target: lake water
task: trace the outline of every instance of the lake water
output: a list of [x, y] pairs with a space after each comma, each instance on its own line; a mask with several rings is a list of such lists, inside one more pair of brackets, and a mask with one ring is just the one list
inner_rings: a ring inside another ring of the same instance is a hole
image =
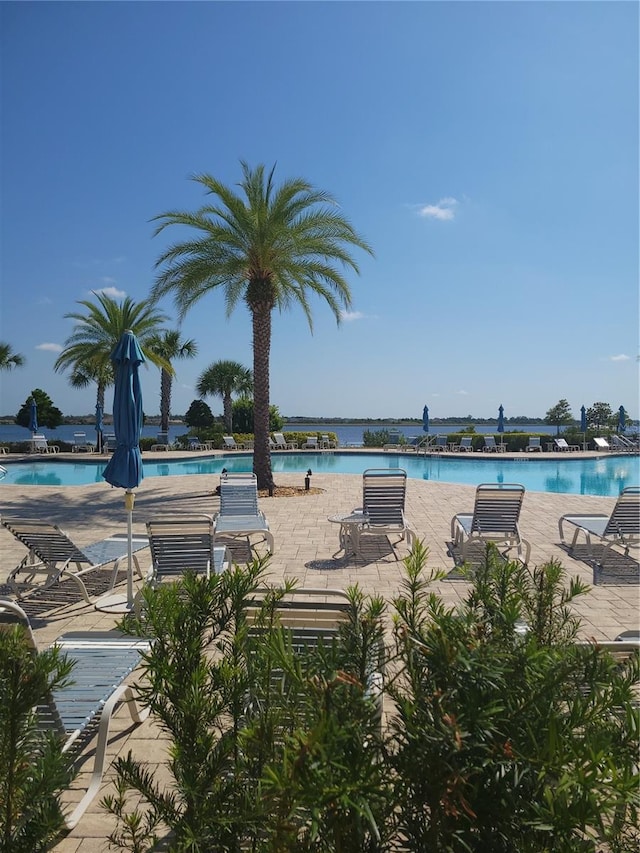
[[[586, 459], [558, 453], [555, 459], [533, 459], [530, 454], [521, 454], [522, 458], [511, 459], [492, 454], [464, 454], [459, 458], [428, 457], [386, 452], [371, 453], [326, 451], [318, 453], [272, 453], [272, 467], [275, 475], [281, 472], [300, 474], [300, 486], [308, 469], [314, 474], [361, 474], [367, 468], [403, 468], [410, 478], [471, 485], [487, 482], [519, 483], [532, 491], [617, 497], [623, 487], [640, 484], [640, 458], [636, 455], [614, 456]], [[59, 461], [52, 457], [13, 463], [1, 460], [7, 473], [0, 481], [0, 493], [4, 485], [68, 486], [104, 483], [102, 473], [108, 460], [88, 457], [78, 460]], [[212, 489], [217, 485], [223, 468], [236, 472], [247, 472], [252, 470], [252, 456], [247, 453], [212, 457], [201, 457], [169, 462], [144, 460], [144, 478], [189, 475], [205, 477], [206, 487]]]
[[[341, 423], [333, 425], [326, 424], [285, 424], [283, 432], [335, 432], [341, 446], [361, 446], [363, 442], [363, 431], [368, 430], [375, 432], [383, 429], [387, 430], [396, 429], [408, 439], [425, 435], [420, 424], [410, 426], [398, 424], [374, 424], [370, 425]], [[73, 443], [74, 432], [85, 432], [88, 442], [95, 443], [96, 435], [92, 425], [82, 425], [65, 424], [55, 429], [41, 428], [38, 432], [45, 435], [50, 440], [58, 439], [66, 442]], [[32, 435], [28, 429], [14, 425], [0, 425], [0, 442], [16, 442], [28, 440]], [[539, 425], [519, 425], [518, 431], [555, 435], [557, 431], [555, 426]], [[456, 433], [465, 427], [458, 425], [433, 425], [430, 431], [430, 435]], [[171, 425], [169, 429], [169, 440], [173, 441], [179, 436], [188, 433], [188, 428], [183, 425]], [[156, 425], [143, 426], [142, 437], [156, 438], [160, 428]], [[480, 434], [496, 434], [495, 425], [475, 425], [476, 432]], [[106, 427], [104, 433], [114, 432], [111, 427]], [[516, 429], [506, 426], [506, 432]]]

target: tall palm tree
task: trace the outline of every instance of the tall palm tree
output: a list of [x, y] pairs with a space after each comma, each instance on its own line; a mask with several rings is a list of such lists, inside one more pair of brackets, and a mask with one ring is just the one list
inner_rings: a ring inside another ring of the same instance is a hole
[[135, 302], [128, 296], [121, 303], [102, 293], [94, 292], [97, 303], [90, 300], [81, 300], [77, 302], [86, 309], [86, 313], [76, 312], [69, 313], [64, 317], [77, 321], [73, 331], [65, 342], [64, 348], [54, 365], [54, 371], [59, 372], [67, 369], [71, 371], [70, 384], [74, 387], [85, 387], [93, 381], [97, 384], [96, 403], [104, 407], [105, 389], [114, 383], [114, 378], [110, 356], [125, 330], [131, 330], [136, 335], [146, 357], [159, 367], [171, 369], [165, 360], [146, 348], [149, 338], [159, 331], [162, 323], [168, 318], [156, 308], [150, 300]]
[[208, 292], [223, 287], [228, 317], [240, 300], [245, 303], [252, 317], [255, 436], [253, 464], [260, 488], [273, 488], [269, 443], [269, 372], [272, 312], [299, 303], [312, 329], [309, 295], [313, 293], [324, 298], [339, 322], [342, 308], [351, 307], [351, 294], [348, 284], [336, 264], [358, 272], [358, 267], [349, 250], [352, 245], [373, 254], [371, 248], [338, 211], [333, 197], [328, 193], [314, 188], [303, 178], [287, 179], [278, 188], [273, 185], [274, 168], [266, 174], [263, 164], [253, 169], [241, 161], [243, 176], [239, 193], [206, 173], [194, 178], [215, 201], [194, 212], [169, 211], [156, 217], [158, 234], [170, 225], [186, 226], [197, 232], [193, 238], [169, 247], [158, 260], [157, 266], [163, 266], [151, 294], [156, 299], [171, 293], [181, 317]]
[[[152, 336], [147, 343], [149, 350], [161, 357], [169, 364], [178, 359], [193, 358], [197, 353], [197, 345], [192, 339], [182, 340], [178, 330], [165, 330], [160, 333]], [[162, 432], [168, 432], [171, 406], [171, 396], [173, 372], [161, 367], [160, 409], [161, 421], [160, 427]]]
[[9, 344], [0, 341], [0, 371], [9, 371], [16, 367], [22, 366], [25, 362], [24, 356], [14, 352]]
[[223, 397], [223, 415], [226, 429], [231, 435], [233, 424], [232, 393], [249, 394], [253, 391], [253, 377], [251, 371], [238, 362], [225, 360], [212, 364], [202, 372], [198, 380], [196, 389], [199, 396], [203, 397], [209, 395]]

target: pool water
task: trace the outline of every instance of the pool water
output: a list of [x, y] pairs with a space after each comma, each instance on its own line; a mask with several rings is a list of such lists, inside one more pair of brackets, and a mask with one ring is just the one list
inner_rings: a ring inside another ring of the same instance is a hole
[[[612, 456], [588, 459], [560, 457], [552, 459], [536, 459], [529, 457], [506, 459], [491, 455], [459, 458], [425, 457], [391, 453], [354, 453], [324, 452], [320, 453], [271, 454], [273, 473], [300, 473], [302, 477], [310, 468], [313, 473], [360, 474], [367, 468], [403, 468], [410, 478], [471, 485], [487, 482], [518, 482], [531, 491], [617, 497], [624, 487], [640, 484], [640, 457], [636, 455]], [[5, 485], [71, 486], [105, 482], [101, 476], [108, 460], [96, 461], [44, 461], [3, 464], [7, 472], [0, 482], [0, 488]], [[166, 462], [156, 461], [143, 462], [145, 478], [181, 475], [219, 475], [224, 467], [229, 472], [252, 471], [252, 455], [234, 455], [230, 456], [204, 457]]]

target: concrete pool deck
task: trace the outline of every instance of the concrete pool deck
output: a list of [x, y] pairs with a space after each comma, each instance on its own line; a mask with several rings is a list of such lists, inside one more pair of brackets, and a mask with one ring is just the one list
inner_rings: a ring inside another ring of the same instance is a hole
[[[344, 559], [338, 552], [338, 526], [328, 521], [328, 516], [349, 512], [362, 502], [362, 475], [313, 474], [311, 486], [322, 490], [319, 494], [259, 499], [275, 538], [275, 552], [269, 564], [269, 581], [295, 577], [301, 586], [339, 589], [358, 582], [365, 592], [380, 594], [388, 601], [398, 592], [403, 558], [408, 553], [405, 543], [400, 543], [395, 552], [374, 540], [364, 559]], [[622, 631], [640, 627], [640, 584], [594, 583], [593, 569], [586, 563], [570, 557], [559, 543], [558, 520], [564, 513], [610, 513], [616, 498], [546, 493], [526, 491], [520, 525], [522, 536], [532, 544], [531, 565], [540, 564], [554, 557], [562, 562], [570, 578], [576, 576], [592, 586], [590, 592], [576, 601], [574, 609], [582, 619], [582, 638], [612, 639]], [[43, 518], [61, 526], [80, 547], [126, 529], [123, 491], [98, 483], [86, 486], [59, 487], [2, 485], [2, 516]], [[429, 567], [450, 571], [455, 565], [447, 549], [452, 515], [473, 509], [475, 487], [411, 479], [407, 481], [407, 518], [430, 551]], [[219, 503], [214, 491], [220, 479], [214, 475], [189, 475], [144, 479], [136, 493], [133, 526], [134, 533], [145, 533], [145, 521], [161, 513], [216, 513]], [[110, 629], [116, 619], [79, 600], [33, 617], [33, 625], [39, 647], [43, 648], [66, 630]], [[149, 721], [133, 729], [127, 714], [121, 711], [114, 717], [108, 754], [109, 760], [133, 750], [134, 756], [146, 760], [160, 774], [166, 746], [156, 725]], [[106, 837], [116, 823], [99, 805], [102, 796], [113, 789], [113, 773], [107, 769], [102, 790], [76, 828], [54, 847], [55, 853], [105, 853], [110, 848]], [[6, 529], [0, 528], [1, 583], [26, 554], [25, 549]], [[467, 586], [465, 581], [442, 580], [433, 586], [447, 604], [454, 604], [464, 596]], [[275, 474], [276, 485], [303, 487], [305, 474]], [[185, 457], [185, 453], [144, 453], [144, 459]], [[79, 799], [79, 792], [73, 789], [64, 796], [68, 803]], [[144, 571], [149, 565], [148, 551], [142, 551], [140, 561]]]

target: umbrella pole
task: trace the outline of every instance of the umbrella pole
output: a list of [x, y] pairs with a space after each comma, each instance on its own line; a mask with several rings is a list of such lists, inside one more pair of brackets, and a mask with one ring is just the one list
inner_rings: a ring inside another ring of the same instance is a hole
[[127, 557], [128, 561], [127, 568], [127, 603], [128, 607], [133, 607], [133, 575], [132, 534], [132, 518], [135, 499], [135, 495], [131, 490], [127, 489], [125, 493], [125, 508], [127, 512]]

